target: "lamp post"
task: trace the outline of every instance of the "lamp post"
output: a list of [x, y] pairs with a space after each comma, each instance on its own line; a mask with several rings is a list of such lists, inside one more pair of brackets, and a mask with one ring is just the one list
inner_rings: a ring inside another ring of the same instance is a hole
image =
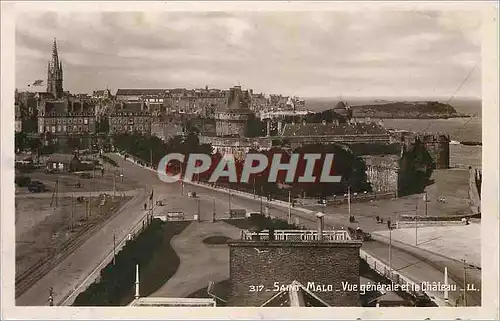
[[468, 306], [467, 305], [467, 298], [466, 294], [467, 288], [467, 264], [465, 259], [462, 259], [463, 264], [464, 262], [464, 268], [463, 266], [464, 272], [464, 278], [463, 293], [463, 297], [464, 307]]
[[253, 180], [253, 197], [255, 200], [256, 196], [256, 180], [254, 175]]
[[289, 224], [293, 223], [291, 221], [291, 191], [289, 191], [288, 196], [288, 222]]
[[416, 204], [415, 207], [415, 246], [418, 246], [418, 204]]
[[213, 200], [213, 217], [212, 221], [215, 222], [216, 210], [216, 201], [214, 197]]
[[392, 228], [393, 227], [389, 226], [389, 272], [390, 278], [392, 281]]

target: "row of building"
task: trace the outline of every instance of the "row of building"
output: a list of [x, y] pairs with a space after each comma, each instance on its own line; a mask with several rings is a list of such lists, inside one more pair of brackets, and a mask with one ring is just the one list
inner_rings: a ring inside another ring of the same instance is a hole
[[15, 128], [17, 132], [36, 132], [40, 134], [52, 134], [56, 136], [73, 135], [87, 135], [101, 131], [98, 127], [98, 123], [109, 123], [110, 134], [124, 132], [137, 132], [151, 135], [153, 122], [157, 128], [170, 125], [165, 119], [180, 114], [183, 119], [198, 118], [209, 118], [217, 121], [217, 136], [245, 136], [244, 128], [239, 123], [245, 122], [257, 112], [272, 109], [289, 109], [304, 108], [305, 102], [294, 97], [287, 97], [280, 95], [273, 95], [266, 97], [261, 93], [255, 93], [251, 90], [243, 90], [238, 86], [228, 90], [212, 89], [187, 89], [183, 88], [171, 89], [118, 89], [114, 96], [109, 89], [94, 91], [92, 95], [81, 94], [73, 95], [63, 90], [63, 66], [60, 60], [57, 45], [54, 38], [51, 60], [47, 64], [47, 92], [33, 92], [15, 93]]
[[[110, 135], [121, 133], [138, 133], [144, 135], [153, 135], [165, 140], [184, 133], [188, 122], [199, 128], [201, 142], [211, 144], [215, 150], [223, 154], [243, 155], [251, 149], [263, 150], [276, 146], [287, 147], [291, 149], [307, 144], [317, 143], [350, 145], [355, 144], [372, 144], [385, 145], [399, 143], [401, 148], [397, 155], [368, 155], [372, 158], [367, 160], [368, 174], [380, 191], [397, 189], [398, 160], [403, 150], [418, 140], [422, 141], [435, 161], [437, 168], [447, 168], [449, 164], [449, 138], [445, 135], [412, 135], [390, 132], [380, 123], [360, 122], [352, 118], [352, 110], [348, 104], [340, 102], [330, 111], [323, 112], [318, 116], [329, 121], [307, 123], [308, 113], [302, 109], [304, 102], [296, 98], [277, 95], [265, 96], [236, 86], [228, 90], [208, 89], [119, 89], [114, 97], [109, 90], [95, 91], [92, 96], [70, 94], [63, 91], [63, 68], [58, 55], [57, 45], [54, 39], [52, 58], [48, 64], [47, 81], [47, 93], [16, 93], [16, 131], [37, 132], [46, 142], [55, 141], [62, 143], [70, 137], [76, 137], [91, 144], [98, 132], [104, 132]], [[255, 124], [264, 125], [262, 132], [255, 134]]]

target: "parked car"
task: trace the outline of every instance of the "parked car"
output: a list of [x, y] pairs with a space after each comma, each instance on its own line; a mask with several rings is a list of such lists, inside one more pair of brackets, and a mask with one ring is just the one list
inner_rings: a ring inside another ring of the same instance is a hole
[[39, 193], [48, 191], [48, 190], [45, 185], [37, 184], [32, 184], [28, 186], [28, 190], [33, 193]]

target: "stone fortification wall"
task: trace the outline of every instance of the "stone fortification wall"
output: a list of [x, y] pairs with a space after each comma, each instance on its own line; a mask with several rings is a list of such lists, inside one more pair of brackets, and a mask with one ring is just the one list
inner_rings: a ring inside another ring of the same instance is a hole
[[399, 155], [367, 155], [365, 156], [361, 156], [365, 163], [366, 167], [367, 180], [371, 185], [373, 191], [377, 193], [396, 192], [398, 191], [399, 180], [399, 176], [398, 172], [399, 168]]

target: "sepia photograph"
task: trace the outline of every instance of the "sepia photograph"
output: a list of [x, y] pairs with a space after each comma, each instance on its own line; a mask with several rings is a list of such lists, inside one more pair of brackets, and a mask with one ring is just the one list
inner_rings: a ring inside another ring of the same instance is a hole
[[[16, 311], [30, 311], [31, 318], [42, 317], [29, 307], [51, 307], [68, 318], [90, 307], [122, 307], [129, 317], [161, 308], [191, 307], [193, 318], [224, 315], [225, 308], [260, 308], [243, 310], [247, 318], [309, 318], [317, 309], [284, 310], [265, 316], [273, 308], [359, 308], [344, 317], [379, 319], [398, 314], [402, 318], [464, 317], [491, 318], [498, 317], [498, 284], [498, 116], [498, 34], [484, 35], [498, 28], [496, 3], [463, 6], [452, 2], [438, 6], [366, 4], [275, 4], [185, 4], [100, 3], [92, 5], [49, 2], [46, 6], [12, 2], [9, 11], [11, 40], [2, 40], [2, 61], [8, 52], [12, 79], [2, 72], [2, 110], [2, 141], [12, 140], [2, 151], [2, 190], [2, 244], [2, 268], [13, 272], [3, 275], [2, 296], [8, 295]], [[320, 318], [337, 318], [327, 309]], [[119, 309], [100, 318], [111, 318]]]

